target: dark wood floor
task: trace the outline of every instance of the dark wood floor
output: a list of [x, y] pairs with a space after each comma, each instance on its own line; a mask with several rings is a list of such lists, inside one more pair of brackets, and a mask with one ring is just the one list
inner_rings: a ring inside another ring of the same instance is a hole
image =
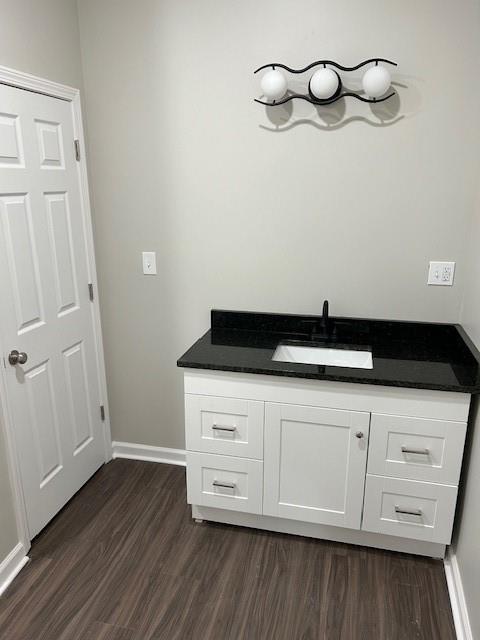
[[117, 460], [102, 468], [33, 543], [30, 562], [0, 600], [0, 639], [5, 640], [349, 640], [453, 640], [455, 636], [442, 563], [428, 559], [222, 525], [193, 523], [186, 503], [184, 469], [160, 464]]

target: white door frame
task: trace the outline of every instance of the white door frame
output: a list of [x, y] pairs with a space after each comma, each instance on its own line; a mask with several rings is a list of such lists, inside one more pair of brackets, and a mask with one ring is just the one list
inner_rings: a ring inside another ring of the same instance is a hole
[[[89, 280], [94, 286], [95, 295], [92, 305], [97, 365], [99, 376], [99, 396], [105, 409], [104, 434], [105, 463], [112, 458], [111, 436], [106, 381], [104, 356], [95, 261], [94, 246], [86, 161], [86, 150], [82, 147], [80, 160], [77, 164], [81, 195], [82, 211], [85, 223]], [[20, 540], [26, 551], [31, 547], [19, 462], [19, 453], [15, 444], [13, 423], [8, 403], [6, 373], [2, 362], [0, 362], [0, 426], [2, 423], [5, 436], [9, 471], [12, 486], [17, 525]], [[74, 133], [74, 138], [80, 140], [80, 145], [85, 145], [81, 107], [80, 90], [2, 66], [0, 66], [0, 83], [14, 87], [46, 95], [66, 101], [71, 104]], [[6, 353], [5, 348], [0, 334], [0, 353]], [[0, 325], [3, 320], [0, 312]]]

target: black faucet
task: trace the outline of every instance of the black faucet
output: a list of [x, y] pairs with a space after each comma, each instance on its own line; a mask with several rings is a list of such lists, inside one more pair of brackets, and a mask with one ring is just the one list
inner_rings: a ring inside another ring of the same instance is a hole
[[325, 300], [323, 304], [322, 317], [322, 321], [324, 330], [328, 333], [329, 327], [329, 301]]
[[311, 336], [311, 340], [320, 339], [328, 339], [331, 333], [330, 329], [329, 308], [329, 303], [326, 299], [323, 304], [322, 314], [322, 318], [313, 326]]
[[331, 322], [329, 316], [329, 303], [326, 299], [323, 304], [322, 315], [321, 319], [316, 320], [310, 319], [303, 321], [311, 326], [310, 332], [310, 340], [323, 340], [328, 339], [332, 336], [332, 331]]

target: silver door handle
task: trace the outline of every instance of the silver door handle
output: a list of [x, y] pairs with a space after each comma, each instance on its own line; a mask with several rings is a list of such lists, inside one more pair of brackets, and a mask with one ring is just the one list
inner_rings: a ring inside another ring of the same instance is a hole
[[216, 487], [220, 487], [225, 488], [234, 489], [236, 488], [236, 484], [235, 483], [223, 482], [215, 480], [214, 480], [212, 484]]
[[214, 430], [232, 432], [236, 431], [237, 428], [236, 425], [231, 426], [221, 425], [217, 425], [215, 422], [212, 426], [212, 430]]
[[425, 455], [429, 455], [430, 453], [429, 449], [427, 448], [421, 448], [402, 446], [401, 449], [402, 453], [412, 454]]
[[28, 357], [27, 353], [23, 352], [19, 352], [18, 350], [12, 350], [9, 355], [8, 357], [9, 363], [13, 366], [20, 364], [22, 365], [26, 363], [28, 359]]
[[420, 509], [409, 509], [397, 506], [395, 506], [395, 512], [400, 514], [404, 514], [416, 516], [422, 516], [422, 510]]

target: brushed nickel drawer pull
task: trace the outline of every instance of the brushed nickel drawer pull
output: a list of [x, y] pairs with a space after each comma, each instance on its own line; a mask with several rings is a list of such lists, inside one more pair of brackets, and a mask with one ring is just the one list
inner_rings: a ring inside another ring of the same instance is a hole
[[222, 431], [231, 432], [235, 432], [237, 428], [236, 425], [231, 426], [223, 425], [217, 425], [215, 422], [212, 426], [212, 430]]
[[430, 453], [429, 449], [427, 448], [421, 448], [402, 446], [401, 449], [402, 453], [412, 454], [425, 455], [429, 455]]
[[234, 489], [236, 488], [236, 484], [235, 483], [223, 482], [215, 480], [214, 480], [212, 484], [216, 487], [220, 487], [225, 488]]
[[395, 508], [395, 512], [399, 514], [404, 514], [416, 516], [422, 516], [422, 510], [420, 509], [409, 509], [401, 507], [400, 507], [396, 505]]

